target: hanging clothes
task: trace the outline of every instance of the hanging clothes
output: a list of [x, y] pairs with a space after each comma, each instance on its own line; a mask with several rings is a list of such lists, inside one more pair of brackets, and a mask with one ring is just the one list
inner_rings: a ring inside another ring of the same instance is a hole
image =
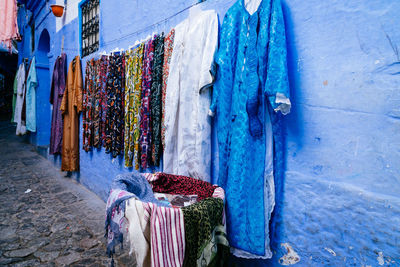
[[189, 176], [210, 182], [211, 174], [211, 121], [207, 113], [210, 102], [210, 90], [199, 90], [204, 86], [212, 82], [210, 70], [218, 39], [218, 19], [216, 11], [211, 10], [193, 14], [175, 28], [174, 45], [171, 58], [165, 104], [165, 146], [163, 158], [164, 164], [164, 172]]
[[151, 94], [151, 98], [150, 102], [151, 106], [151, 127], [152, 135], [151, 133], [152, 141], [152, 161], [155, 166], [159, 166], [162, 151], [161, 134], [162, 99], [162, 85], [163, 71], [164, 49], [164, 38], [163, 34], [154, 38], [154, 58], [152, 78]]
[[26, 76], [25, 71], [25, 64], [21, 63], [18, 69], [17, 76], [16, 75], [17, 81], [17, 94], [15, 107], [14, 118], [14, 122], [17, 124], [16, 129], [16, 134], [18, 135], [22, 135], [26, 133], [26, 129], [25, 122], [23, 122], [22, 117], [22, 113], [23, 107], [25, 100], [25, 84], [26, 86], [25, 81]]
[[173, 46], [175, 33], [175, 29], [172, 29], [167, 35], [164, 40], [164, 54], [163, 67], [162, 88], [162, 114], [161, 125], [162, 123], [161, 136], [163, 150], [165, 147], [165, 107], [166, 103], [165, 102], [166, 94], [167, 82], [169, 74], [169, 67], [173, 50]]
[[17, 17], [17, 0], [2, 0], [0, 3], [0, 44], [4, 43], [11, 53], [12, 47], [12, 40], [20, 38], [18, 30]]
[[13, 91], [12, 108], [12, 112], [11, 121], [12, 123], [16, 121], [14, 121], [15, 113], [15, 109], [16, 103], [18, 92], [18, 69], [17, 71], [14, 79], [13, 86]]
[[[226, 198], [227, 230], [230, 243], [236, 256], [250, 258], [271, 258], [272, 254], [269, 247], [268, 230], [268, 220], [273, 208], [273, 202], [270, 197], [266, 196], [266, 191], [272, 193], [273, 175], [277, 179], [281, 179], [283, 156], [279, 119], [281, 115], [277, 111], [286, 114], [290, 112], [289, 87], [287, 72], [285, 28], [280, 0], [262, 0], [255, 12], [251, 14], [247, 11], [243, 0], [238, 0], [226, 13], [221, 30], [220, 46], [214, 60], [218, 65], [217, 79], [214, 87], [211, 114], [216, 114], [219, 152], [219, 173], [218, 184], [226, 190]], [[270, 146], [273, 139], [275, 147]]]
[[82, 79], [81, 62], [79, 56], [76, 56], [71, 62], [69, 66], [67, 79], [67, 83], [60, 107], [63, 117], [63, 131], [62, 154], [62, 160], [61, 171], [79, 171], [79, 114], [82, 110], [82, 90], [83, 84]]
[[150, 120], [151, 113], [150, 106], [151, 96], [152, 74], [153, 63], [154, 55], [154, 39], [150, 39], [150, 40], [146, 42], [144, 49], [144, 56], [142, 70], [142, 83], [141, 104], [140, 115], [141, 113], [140, 130], [140, 137], [141, 161], [141, 167], [144, 169], [148, 168], [152, 158], [151, 155], [151, 118]]
[[83, 130], [82, 131], [82, 143], [83, 149], [87, 152], [91, 150], [93, 146], [93, 126], [94, 104], [95, 78], [95, 61], [93, 58], [86, 64], [85, 75], [85, 83], [82, 94], [83, 94], [82, 119]]
[[95, 61], [94, 66], [94, 86], [93, 99], [94, 97], [93, 104], [93, 139], [93, 147], [98, 148], [102, 147], [101, 146], [101, 129], [102, 107], [101, 103], [102, 99], [102, 93], [101, 78], [100, 74], [101, 70], [101, 59]]
[[28, 65], [27, 60], [25, 63], [24, 61], [25, 67], [25, 79], [24, 84], [25, 82], [25, 87], [23, 99], [24, 99], [22, 107], [21, 118], [22, 125], [25, 125], [25, 130], [26, 128], [26, 99], [27, 89], [26, 91], [27, 80], [31, 65], [32, 61], [33, 60], [31, 60]]
[[36, 71], [35, 57], [34, 56], [31, 62], [28, 74], [26, 81], [26, 130], [28, 130], [32, 132], [36, 132], [36, 88], [38, 84], [37, 78]]
[[98, 142], [101, 142], [100, 147], [101, 145], [105, 147], [106, 141], [106, 129], [107, 107], [108, 107], [107, 100], [107, 95], [106, 91], [107, 85], [107, 79], [109, 64], [108, 56], [104, 55], [100, 58], [100, 71], [99, 75], [100, 83], [99, 81], [100, 90], [99, 88], [100, 94], [100, 104], [101, 110], [100, 133], [100, 141]]
[[134, 162], [135, 169], [139, 171], [139, 166], [140, 152], [139, 148], [140, 126], [140, 112], [141, 100], [142, 78], [143, 52], [144, 45], [141, 44], [127, 54], [126, 65], [126, 76], [125, 99], [125, 150], [125, 167], [132, 167]]
[[109, 69], [107, 77], [107, 86], [106, 90], [107, 98], [106, 132], [106, 152], [111, 153], [114, 158], [124, 153], [124, 108], [125, 74], [125, 70], [124, 55], [117, 53], [109, 57]]
[[62, 142], [63, 126], [62, 113], [60, 109], [61, 104], [65, 89], [66, 85], [66, 54], [62, 53], [61, 55], [57, 57], [54, 67], [53, 72], [51, 84], [50, 100], [50, 104], [53, 104], [52, 111], [51, 131], [50, 142], [50, 150], [49, 152], [51, 155], [56, 154], [60, 154], [62, 151]]

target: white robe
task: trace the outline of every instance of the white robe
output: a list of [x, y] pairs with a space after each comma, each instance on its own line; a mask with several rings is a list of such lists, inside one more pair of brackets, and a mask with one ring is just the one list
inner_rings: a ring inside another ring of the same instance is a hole
[[17, 75], [17, 96], [16, 100], [14, 118], [14, 122], [17, 124], [16, 129], [16, 134], [19, 135], [23, 135], [26, 133], [26, 129], [25, 122], [23, 125], [22, 120], [22, 112], [26, 87], [25, 84], [25, 67], [24, 63], [21, 63], [18, 70]]
[[211, 178], [211, 118], [207, 115], [211, 99], [210, 89], [200, 90], [203, 86], [212, 82], [210, 70], [218, 39], [218, 15], [213, 9], [195, 14], [192, 14], [175, 28], [175, 37], [166, 92], [165, 123], [166, 128], [163, 161], [164, 172], [179, 175], [189, 176], [210, 182]]

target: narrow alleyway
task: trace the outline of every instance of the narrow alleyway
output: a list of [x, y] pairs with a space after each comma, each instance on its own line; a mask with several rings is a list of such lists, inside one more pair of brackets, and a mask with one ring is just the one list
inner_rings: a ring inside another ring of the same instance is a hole
[[[84, 187], [68, 178], [48, 161], [36, 153], [31, 145], [23, 142], [23, 138], [15, 136], [15, 128], [6, 122], [0, 122], [0, 262], [0, 266], [110, 266], [110, 259], [105, 255], [104, 217], [105, 203], [94, 194]], [[134, 266], [132, 259], [127, 253], [130, 248], [124, 247], [124, 254], [115, 257], [116, 266]]]

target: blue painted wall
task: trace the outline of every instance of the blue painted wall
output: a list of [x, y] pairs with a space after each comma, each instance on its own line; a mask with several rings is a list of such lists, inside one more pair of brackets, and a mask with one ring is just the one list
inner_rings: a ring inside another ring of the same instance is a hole
[[[277, 199], [274, 217], [271, 223], [274, 256], [272, 260], [260, 261], [236, 260], [240, 265], [257, 266], [277, 266], [290, 263], [290, 255], [299, 257], [298, 266], [400, 266], [400, 163], [400, 34], [398, 19], [400, 11], [400, 2], [396, 0], [380, 0], [320, 1], [282, 0], [287, 31], [289, 70], [293, 106], [291, 114], [285, 118], [286, 147], [286, 173], [284, 181], [276, 181]], [[167, 31], [186, 17], [189, 12], [183, 12], [162, 23], [149, 27], [198, 1], [172, 0], [154, 0], [150, 4], [145, 1], [114, 1], [102, 0], [100, 19], [100, 51], [110, 51], [117, 47], [126, 49], [136, 41], [154, 32]], [[123, 167], [122, 158], [113, 159], [102, 150], [88, 153], [81, 151], [81, 172], [72, 176], [105, 199], [112, 179], [118, 173], [131, 171]], [[56, 32], [56, 20], [53, 15], [46, 16], [47, 10], [36, 8], [36, 43], [43, 29], [48, 29], [51, 44], [49, 56], [50, 73], [56, 57], [61, 53], [61, 39], [65, 38], [64, 50], [67, 54], [68, 63], [79, 51], [79, 23], [77, 18], [66, 24], [60, 31]], [[201, 4], [203, 9], [216, 9], [222, 19], [225, 12], [236, 1], [232, 0], [209, 0]], [[29, 49], [29, 34], [25, 34], [23, 42], [19, 46], [20, 58], [34, 55]], [[86, 61], [97, 54], [83, 58], [82, 65], [84, 70]], [[49, 158], [58, 165], [60, 158]], [[39, 125], [48, 123], [40, 120]]]

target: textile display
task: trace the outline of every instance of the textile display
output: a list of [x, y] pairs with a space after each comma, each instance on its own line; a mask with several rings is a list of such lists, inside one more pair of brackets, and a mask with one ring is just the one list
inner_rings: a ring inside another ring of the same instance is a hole
[[12, 43], [12, 39], [20, 39], [18, 28], [17, 19], [17, 0], [2, 0], [0, 3], [0, 15], [1, 13], [0, 22], [0, 44], [4, 44], [11, 52]]
[[[287, 72], [285, 30], [280, 0], [262, 0], [257, 9], [253, 14], [248, 13], [243, 0], [238, 0], [226, 13], [221, 29], [220, 46], [214, 60], [218, 67], [211, 108], [211, 114], [216, 114], [218, 123], [217, 128], [219, 155], [219, 173], [218, 184], [225, 189], [227, 202], [226, 210], [227, 222], [227, 233], [235, 255], [250, 258], [271, 258], [272, 254], [269, 247], [268, 220], [273, 208], [273, 203], [264, 203], [271, 198], [265, 196], [266, 192], [266, 183], [270, 184], [281, 168], [274, 166], [272, 175], [271, 161], [276, 165], [283, 161], [281, 147], [276, 145], [280, 143], [279, 111], [283, 114], [287, 114], [290, 110], [289, 91]], [[274, 140], [274, 149], [267, 149], [266, 140]]]
[[30, 131], [31, 132], [36, 132], [36, 88], [38, 84], [38, 82], [36, 72], [36, 65], [35, 56], [31, 61], [30, 67], [27, 75], [26, 82], [26, 130]]
[[140, 160], [141, 156], [140, 155], [139, 143], [140, 135], [140, 116], [141, 98], [142, 78], [143, 54], [144, 44], [141, 44], [132, 51], [128, 51], [126, 55], [126, 76], [125, 99], [125, 166], [130, 167], [134, 166], [136, 170], [139, 170]]
[[174, 45], [169, 68], [169, 74], [166, 91], [165, 105], [165, 147], [163, 157], [163, 171], [169, 173], [188, 176], [207, 181], [211, 180], [211, 120], [207, 115], [211, 99], [211, 90], [199, 90], [205, 85], [211, 83], [212, 79], [210, 68], [218, 41], [218, 15], [213, 9], [194, 14], [190, 14], [188, 18], [175, 27]]
[[61, 171], [79, 171], [79, 115], [82, 110], [82, 90], [83, 86], [82, 79], [81, 62], [79, 56], [76, 56], [70, 63], [68, 71], [67, 81], [67, 85], [65, 89], [60, 108], [63, 118], [63, 131], [62, 154], [62, 158]]
[[22, 117], [23, 113], [23, 107], [25, 100], [26, 83], [25, 78], [26, 78], [25, 65], [26, 64], [22, 63], [19, 66], [16, 76], [17, 80], [17, 92], [15, 105], [14, 114], [14, 120], [13, 120], [16, 124], [16, 135], [22, 135], [26, 133], [26, 129], [25, 122]]
[[64, 52], [61, 56], [57, 57], [56, 61], [54, 65], [53, 73], [51, 83], [50, 102], [53, 106], [52, 111], [51, 132], [50, 141], [50, 148], [49, 152], [51, 155], [56, 154], [60, 154], [62, 150], [62, 142], [63, 126], [62, 113], [60, 109], [61, 104], [64, 93], [66, 86], [66, 55]]

